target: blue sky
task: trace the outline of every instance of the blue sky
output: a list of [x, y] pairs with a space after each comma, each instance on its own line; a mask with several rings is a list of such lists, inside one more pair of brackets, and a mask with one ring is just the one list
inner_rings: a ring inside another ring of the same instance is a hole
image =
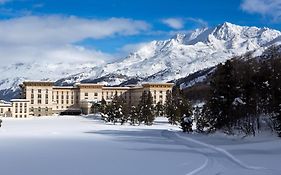
[[[89, 0], [0, 0], [0, 39], [0, 52], [9, 58], [10, 50], [16, 50], [21, 51], [27, 61], [32, 61], [35, 59], [52, 60], [52, 56], [59, 60], [58, 58], [73, 54], [88, 61], [97, 57], [106, 61], [122, 57], [135, 49], [142, 44], [153, 40], [166, 39], [171, 37], [174, 33], [187, 31], [201, 27], [211, 27], [227, 21], [235, 24], [242, 25], [274, 28], [281, 31], [281, 0], [160, 0], [103, 0], [101, 1]], [[20, 56], [12, 53], [12, 60], [19, 61], [25, 61]], [[61, 59], [62, 61], [75, 60], [71, 55]]]

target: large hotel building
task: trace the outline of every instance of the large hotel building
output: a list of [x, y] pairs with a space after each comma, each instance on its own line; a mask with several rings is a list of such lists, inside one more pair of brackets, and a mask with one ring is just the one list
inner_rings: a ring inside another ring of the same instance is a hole
[[115, 94], [123, 97], [129, 105], [137, 105], [143, 92], [146, 91], [150, 91], [152, 95], [154, 104], [160, 103], [165, 104], [166, 96], [167, 91], [171, 91], [174, 83], [147, 83], [139, 85], [134, 85], [122, 87], [108, 87], [101, 84], [82, 83], [78, 83], [73, 86], [55, 86], [53, 82], [35, 81], [27, 81], [20, 85], [22, 91], [21, 93], [22, 99], [14, 99], [9, 102], [0, 101], [0, 116], [5, 117], [25, 118], [31, 116], [48, 116], [65, 113], [74, 113], [78, 111], [84, 114], [89, 114], [91, 110], [92, 104], [100, 102], [103, 98], [109, 104]]

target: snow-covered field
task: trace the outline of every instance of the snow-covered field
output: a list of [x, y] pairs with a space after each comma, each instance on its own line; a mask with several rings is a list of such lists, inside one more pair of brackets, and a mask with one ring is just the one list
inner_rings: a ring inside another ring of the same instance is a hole
[[155, 126], [129, 126], [111, 125], [105, 124], [94, 117], [88, 118], [78, 116], [74, 117], [69, 116], [60, 117], [47, 117], [24, 119], [3, 119], [3, 125], [0, 129], [0, 175], [108, 175], [112, 174], [123, 175], [183, 175], [204, 174], [209, 175], [236, 174], [268, 175], [272, 174], [277, 175], [281, 174], [281, 140], [270, 134], [253, 138], [241, 139], [237, 137], [231, 137], [220, 134], [208, 136], [196, 134], [187, 134], [181, 133], [177, 127], [169, 125], [163, 118], [157, 119]]

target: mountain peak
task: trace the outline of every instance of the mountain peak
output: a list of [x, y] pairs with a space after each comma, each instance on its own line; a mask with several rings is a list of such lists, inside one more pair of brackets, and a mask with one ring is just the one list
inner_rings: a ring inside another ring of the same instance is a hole
[[179, 43], [184, 43], [184, 42], [186, 35], [187, 34], [182, 33], [178, 33], [174, 35], [171, 39], [173, 39]]
[[227, 40], [232, 38], [236, 36], [236, 35], [240, 35], [242, 31], [243, 27], [238, 25], [232, 24], [228, 22], [224, 22], [223, 24], [217, 26], [214, 30], [213, 34], [217, 39], [222, 40]]
[[189, 32], [176, 34], [171, 39], [154, 41], [144, 44], [137, 50], [123, 59], [104, 65], [89, 64], [65, 65], [56, 63], [48, 65], [40, 65], [33, 63], [22, 65], [21, 64], [0, 68], [1, 75], [0, 82], [0, 97], [5, 95], [7, 90], [13, 92], [10, 87], [16, 87], [23, 79], [39, 79], [48, 78], [54, 80], [62, 78], [59, 82], [69, 84], [85, 80], [101, 81], [107, 84], [116, 85], [133, 78], [145, 81], [169, 81], [184, 77], [192, 73], [208, 68], [212, 67], [229, 59], [234, 56], [241, 55], [249, 51], [262, 50], [267, 47], [272, 45], [281, 43], [281, 32], [276, 30], [265, 28], [242, 26], [237, 25], [227, 22], [214, 27], [197, 29]]
[[221, 27], [235, 27], [239, 26], [240, 27], [239, 25], [233, 24], [229, 22], [225, 22], [221, 24]]

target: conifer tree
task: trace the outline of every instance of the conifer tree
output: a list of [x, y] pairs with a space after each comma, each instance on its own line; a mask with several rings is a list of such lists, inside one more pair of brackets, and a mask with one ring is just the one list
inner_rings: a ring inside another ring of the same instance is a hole
[[138, 107], [139, 113], [139, 120], [138, 118], [139, 124], [143, 122], [147, 125], [152, 125], [155, 118], [153, 111], [154, 111], [153, 102], [153, 100], [152, 95], [150, 91], [144, 91], [142, 94]]
[[270, 104], [272, 107], [273, 115], [272, 113], [274, 124], [274, 128], [278, 135], [281, 137], [281, 69], [280, 71], [281, 63], [281, 56], [276, 56], [276, 58], [272, 59], [270, 63], [271, 63], [271, 75], [269, 79], [269, 88], [271, 92], [271, 95]]
[[164, 114], [164, 106], [159, 102], [158, 102], [155, 107], [155, 115], [158, 116], [163, 116]]
[[136, 107], [137, 106], [131, 106], [129, 116], [129, 120], [131, 125], [135, 125], [138, 121], [139, 113]]
[[168, 117], [169, 123], [174, 124], [172, 119], [175, 118], [176, 104], [175, 106], [173, 98], [172, 93], [171, 91], [167, 91], [166, 95], [165, 108], [165, 112], [167, 119]]
[[179, 88], [175, 88], [173, 92], [174, 93], [172, 93], [168, 91], [166, 95], [167, 95], [166, 98], [165, 109], [166, 115], [169, 121], [172, 125], [179, 125], [179, 124], [184, 122], [184, 118], [188, 117], [190, 116], [192, 112], [191, 111], [192, 107], [186, 97], [185, 99], [182, 92]]
[[203, 114], [205, 118], [213, 122], [210, 122], [214, 124], [216, 129], [220, 129], [224, 128], [225, 129], [229, 132], [231, 132], [232, 126], [233, 123], [235, 119], [233, 107], [233, 103], [238, 93], [236, 87], [237, 86], [235, 78], [236, 78], [234, 74], [233, 73], [233, 66], [231, 61], [227, 61], [224, 65], [220, 64], [217, 69], [214, 75], [213, 79], [210, 84], [211, 88], [210, 87], [211, 91], [210, 98], [204, 107], [205, 108], [204, 111], [209, 113], [206, 113]]
[[93, 103], [91, 107], [91, 111], [90, 109], [91, 112], [89, 113], [95, 114], [99, 112], [100, 104], [98, 103]]

